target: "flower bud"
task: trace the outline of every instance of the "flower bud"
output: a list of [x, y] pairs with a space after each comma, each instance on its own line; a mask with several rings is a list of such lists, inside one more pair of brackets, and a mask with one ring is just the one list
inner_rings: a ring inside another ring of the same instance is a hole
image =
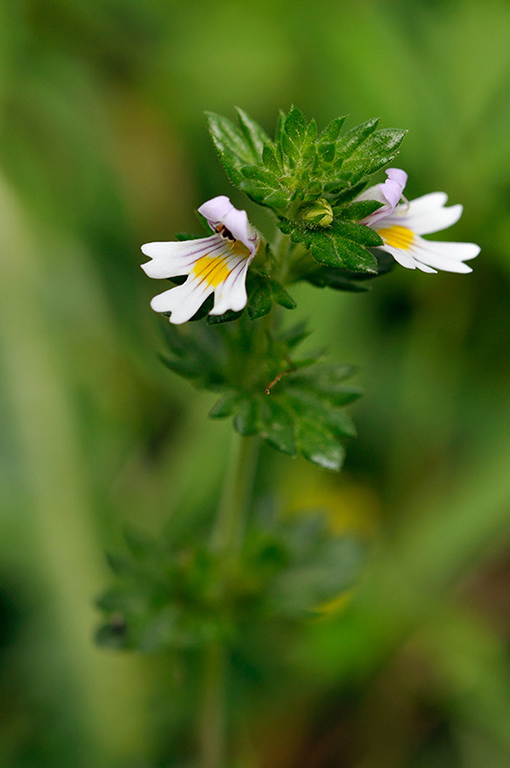
[[333, 212], [330, 204], [325, 198], [320, 198], [304, 212], [303, 218], [307, 223], [324, 228], [329, 226], [333, 220]]

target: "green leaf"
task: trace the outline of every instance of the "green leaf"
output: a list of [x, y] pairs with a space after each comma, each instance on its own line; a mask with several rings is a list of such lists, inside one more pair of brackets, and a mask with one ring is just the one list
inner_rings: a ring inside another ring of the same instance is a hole
[[324, 524], [321, 529], [307, 531], [308, 537], [299, 558], [289, 564], [286, 569], [277, 575], [272, 586], [271, 598], [285, 615], [293, 617], [302, 615], [318, 609], [323, 603], [339, 596], [351, 587], [360, 570], [363, 551], [358, 540], [336, 537], [332, 538], [330, 533], [324, 530]]
[[319, 393], [323, 399], [327, 398], [333, 406], [340, 407], [360, 397], [360, 390], [351, 386], [345, 387], [345, 381], [352, 376], [355, 370], [352, 366], [324, 364], [318, 364], [309, 369], [292, 373], [286, 378], [286, 384], [288, 391], [294, 394], [295, 390], [304, 390]]
[[265, 144], [263, 148], [262, 155], [262, 161], [264, 166], [269, 170], [277, 174], [281, 173], [281, 167], [277, 159], [275, 151], [269, 144]]
[[335, 435], [331, 432], [327, 431], [322, 425], [318, 425], [311, 421], [303, 420], [298, 423], [296, 437], [299, 450], [303, 455], [312, 462], [326, 469], [337, 470], [341, 468], [345, 455], [345, 451]]
[[307, 127], [307, 122], [302, 112], [294, 106], [291, 107], [285, 120], [284, 131], [292, 142], [298, 146], [304, 138]]
[[342, 116], [333, 119], [326, 127], [323, 131], [321, 135], [318, 143], [319, 147], [329, 144], [336, 141], [340, 135], [341, 130], [347, 116]]
[[260, 418], [261, 422], [261, 426], [260, 433], [261, 437], [281, 451], [292, 456], [297, 456], [296, 442], [294, 435], [294, 424], [293, 419], [287, 410], [271, 395], [267, 395], [261, 404]]
[[259, 401], [254, 397], [246, 397], [242, 402], [234, 418], [234, 426], [237, 432], [238, 432], [244, 436], [250, 436], [256, 434], [259, 430]]
[[106, 557], [107, 562], [110, 568], [116, 575], [123, 576], [132, 573], [133, 569], [133, 564], [127, 559], [116, 554], [107, 552]]
[[239, 169], [244, 179], [237, 185], [256, 202], [260, 204], [266, 205], [277, 209], [287, 207], [290, 201], [289, 194], [283, 189], [277, 176], [271, 171], [261, 167], [253, 166], [244, 166]]
[[264, 168], [252, 165], [246, 165], [241, 168], [241, 172], [244, 178], [259, 182], [263, 185], [273, 189], [279, 188], [279, 183], [275, 173]]
[[240, 108], [236, 106], [236, 109], [241, 130], [245, 137], [253, 152], [253, 155], [260, 160], [262, 156], [265, 145], [270, 144], [270, 139], [261, 126], [252, 119]]
[[[337, 179], [325, 185], [325, 191], [329, 193], [330, 197], [334, 197], [333, 201], [334, 206], [341, 206], [352, 201], [362, 192], [366, 185], [363, 181], [353, 185], [350, 182], [346, 183], [344, 179], [340, 181]], [[333, 211], [337, 212], [335, 207]]]
[[236, 182], [241, 190], [245, 192], [253, 201], [259, 204], [279, 210], [287, 208], [290, 203], [290, 195], [278, 185], [276, 178], [272, 178], [266, 177], [265, 181], [257, 179], [242, 179]]
[[[345, 385], [345, 380], [351, 376], [354, 370], [351, 366], [316, 364], [310, 359], [306, 368], [298, 370], [299, 361], [291, 361], [296, 369], [284, 371], [276, 378], [269, 394], [261, 400], [258, 414], [258, 430], [263, 438], [281, 451], [294, 455], [298, 452], [311, 461], [327, 468], [339, 469], [344, 455], [341, 439], [355, 437], [356, 431], [351, 419], [340, 407], [360, 396], [359, 390]], [[291, 332], [301, 337], [302, 332], [296, 327]]]
[[225, 383], [225, 375], [223, 369], [225, 355], [224, 340], [205, 325], [193, 324], [183, 328], [174, 326], [166, 322], [163, 327], [164, 337], [169, 348], [175, 357], [160, 354], [160, 358], [166, 367], [184, 377], [193, 380], [196, 385], [212, 389], [216, 389]]
[[354, 271], [377, 273], [377, 262], [374, 256], [362, 245], [347, 238], [337, 233], [332, 227], [328, 230], [307, 233], [302, 239], [310, 249], [313, 257], [319, 262], [328, 266], [335, 266]]
[[275, 144], [279, 142], [283, 133], [286, 116], [285, 112], [280, 108], [279, 111], [275, 132]]
[[306, 128], [303, 143], [303, 156], [313, 156], [315, 153], [315, 146], [317, 138], [317, 126], [316, 122], [313, 118]]
[[227, 173], [232, 182], [237, 185], [242, 179], [241, 171], [243, 166], [256, 164], [259, 159], [256, 152], [241, 130], [236, 127], [230, 120], [214, 113], [210, 112], [207, 115], [208, 126], [215, 146]]
[[378, 118], [369, 120], [351, 129], [340, 138], [337, 143], [337, 156], [340, 158], [348, 158], [376, 129], [379, 120]]
[[294, 142], [292, 140], [284, 130], [280, 141], [281, 153], [285, 160], [285, 165], [287, 168], [294, 169], [300, 157], [300, 146]]
[[190, 361], [185, 361], [175, 360], [168, 358], [160, 354], [159, 358], [165, 367], [171, 371], [185, 378], [193, 379], [197, 377], [198, 373], [194, 364]]
[[297, 346], [306, 338], [310, 335], [310, 331], [307, 328], [306, 321], [301, 321], [287, 330], [280, 333], [278, 339], [290, 350]]
[[337, 267], [356, 272], [365, 272], [377, 274], [377, 260], [367, 248], [382, 245], [382, 241], [379, 235], [369, 227], [338, 218], [334, 219], [331, 225], [325, 228], [303, 229], [302, 219], [297, 223], [279, 218], [278, 225], [281, 230], [290, 235], [293, 242], [303, 242], [310, 251], [315, 260], [329, 267]]
[[366, 292], [369, 288], [353, 278], [352, 274], [342, 269], [323, 266], [318, 266], [317, 268], [305, 274], [300, 278], [320, 288], [329, 287], [335, 290], [343, 290], [351, 292]]
[[326, 163], [330, 163], [334, 161], [336, 150], [336, 142], [330, 142], [328, 143], [322, 143], [318, 148], [322, 161]]
[[396, 154], [406, 132], [401, 130], [393, 129], [383, 129], [377, 131], [368, 137], [344, 162], [342, 168], [342, 177], [350, 179], [353, 184], [368, 175], [374, 173], [392, 160]]
[[383, 244], [381, 237], [375, 230], [368, 226], [350, 221], [338, 219], [332, 223], [331, 229], [337, 234], [353, 242], [361, 244], [370, 247], [376, 247]]
[[214, 405], [211, 409], [208, 414], [210, 418], [225, 418], [231, 416], [234, 412], [242, 397], [239, 392], [231, 391], [224, 394]]
[[349, 416], [338, 408], [333, 408], [327, 397], [321, 397], [321, 393], [314, 391], [306, 391], [287, 388], [287, 397], [297, 413], [304, 415], [307, 420], [312, 420], [316, 426], [323, 425], [328, 431], [330, 430], [338, 437], [356, 437], [356, 431], [353, 423]]
[[300, 280], [304, 280], [320, 288], [327, 287], [337, 290], [344, 290], [352, 292], [364, 292], [370, 289], [365, 284], [367, 280], [370, 280], [387, 273], [394, 267], [395, 262], [392, 256], [384, 251], [377, 249], [375, 255], [378, 267], [377, 274], [369, 273], [358, 273], [352, 272], [338, 268], [322, 266], [318, 265], [299, 277]]
[[272, 297], [271, 288], [268, 280], [259, 276], [254, 289], [249, 293], [248, 314], [251, 319], [254, 320], [269, 313], [272, 307]]
[[365, 218], [380, 208], [382, 204], [375, 200], [363, 200], [361, 201], [353, 202], [342, 207], [340, 211], [340, 217], [346, 219], [355, 221], [359, 221]]
[[284, 163], [284, 157], [282, 149], [282, 138], [284, 131], [284, 125], [286, 116], [284, 112], [280, 108], [275, 133], [275, 139], [274, 143], [277, 160], [280, 166], [283, 167]]
[[[305, 159], [312, 160], [315, 154], [315, 143], [317, 132], [315, 121], [308, 123], [300, 110], [292, 106], [288, 114], [283, 116], [282, 121], [277, 128], [277, 156], [282, 164], [291, 169], [297, 169], [298, 175], [297, 181], [303, 182], [302, 173], [303, 175], [302, 161]], [[302, 195], [304, 190], [300, 189]]]
[[274, 302], [283, 307], [290, 310], [295, 309], [297, 305], [295, 301], [289, 294], [285, 289], [282, 284], [274, 280], [269, 280], [272, 295]]
[[372, 137], [366, 142], [366, 151], [372, 156], [373, 161], [370, 173], [374, 173], [394, 157], [407, 133], [406, 130], [391, 128], [377, 130]]

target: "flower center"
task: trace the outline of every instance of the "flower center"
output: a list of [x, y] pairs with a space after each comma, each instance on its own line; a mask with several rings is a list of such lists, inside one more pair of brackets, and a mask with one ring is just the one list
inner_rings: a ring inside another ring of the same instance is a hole
[[212, 257], [206, 254], [196, 262], [192, 270], [192, 274], [196, 277], [200, 278], [200, 283], [206, 281], [211, 286], [215, 288], [225, 280], [231, 272], [227, 265], [229, 261], [223, 256], [218, 256]]
[[231, 241], [235, 241], [235, 239], [231, 232], [222, 224], [218, 224], [215, 228], [215, 232], [221, 235], [222, 237]]
[[409, 249], [413, 242], [414, 238], [414, 233], [409, 229], [405, 227], [395, 225], [391, 227], [378, 229], [377, 232], [387, 245], [405, 251]]

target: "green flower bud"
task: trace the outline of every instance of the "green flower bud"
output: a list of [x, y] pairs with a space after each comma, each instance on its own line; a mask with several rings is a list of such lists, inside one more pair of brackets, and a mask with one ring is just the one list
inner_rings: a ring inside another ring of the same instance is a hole
[[309, 207], [303, 214], [303, 218], [307, 223], [324, 228], [329, 227], [333, 220], [333, 212], [330, 204], [325, 198], [319, 198], [316, 202]]

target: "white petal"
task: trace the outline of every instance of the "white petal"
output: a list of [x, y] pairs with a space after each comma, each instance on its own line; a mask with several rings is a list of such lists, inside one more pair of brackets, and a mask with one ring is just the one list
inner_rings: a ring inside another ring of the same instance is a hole
[[161, 312], [171, 312], [170, 322], [174, 324], [181, 324], [186, 322], [191, 319], [214, 289], [205, 281], [201, 281], [195, 277], [189, 277], [184, 284], [177, 286], [154, 297], [151, 302], [151, 306], [154, 311]]
[[385, 219], [384, 226], [390, 226], [394, 224], [407, 227], [418, 235], [431, 234], [447, 228], [451, 226], [459, 220], [462, 214], [463, 207], [459, 204], [448, 207], [438, 207], [438, 208], [413, 212], [413, 203], [411, 202], [408, 207], [404, 206], [399, 206], [390, 217]]
[[247, 294], [245, 284], [249, 260], [245, 259], [240, 259], [237, 264], [232, 265], [232, 270], [226, 280], [216, 288], [214, 306], [210, 313], [212, 315], [222, 315], [228, 310], [239, 311], [244, 308], [247, 302]]
[[380, 246], [379, 248], [391, 254], [396, 261], [402, 266], [406, 268], [412, 269], [416, 269], [417, 265], [415, 259], [410, 256], [408, 252], [404, 252], [403, 250], [385, 244], [384, 246]]
[[471, 267], [464, 263], [465, 261], [476, 257], [480, 251], [480, 247], [472, 243], [460, 243], [427, 241], [422, 238], [417, 236], [411, 248], [412, 256], [421, 263], [440, 270], [458, 273], [467, 273], [472, 271]]
[[425, 273], [432, 273], [437, 274], [437, 270], [432, 268], [429, 266], [424, 264], [417, 260], [416, 261], [416, 267], [421, 271]]
[[463, 207], [460, 203], [449, 207], [444, 207], [430, 213], [412, 217], [409, 226], [417, 235], [422, 235], [434, 233], [445, 229], [456, 223], [461, 217], [463, 211]]
[[445, 192], [433, 192], [422, 196], [402, 205], [402, 208], [407, 208], [408, 212], [413, 215], [428, 212], [444, 206], [449, 198]]
[[142, 264], [142, 268], [149, 277], [161, 279], [188, 274], [198, 259], [209, 254], [218, 254], [223, 250], [228, 247], [223, 239], [218, 234], [211, 237], [188, 241], [166, 242], [154, 242], [143, 245], [141, 250], [146, 255], [151, 257], [152, 261]]
[[214, 245], [219, 239], [217, 235], [213, 235], [203, 238], [181, 241], [174, 241], [152, 242], [142, 245], [141, 249], [144, 254], [152, 258], [156, 258], [173, 255], [181, 255], [197, 248], [208, 247], [209, 244]]

